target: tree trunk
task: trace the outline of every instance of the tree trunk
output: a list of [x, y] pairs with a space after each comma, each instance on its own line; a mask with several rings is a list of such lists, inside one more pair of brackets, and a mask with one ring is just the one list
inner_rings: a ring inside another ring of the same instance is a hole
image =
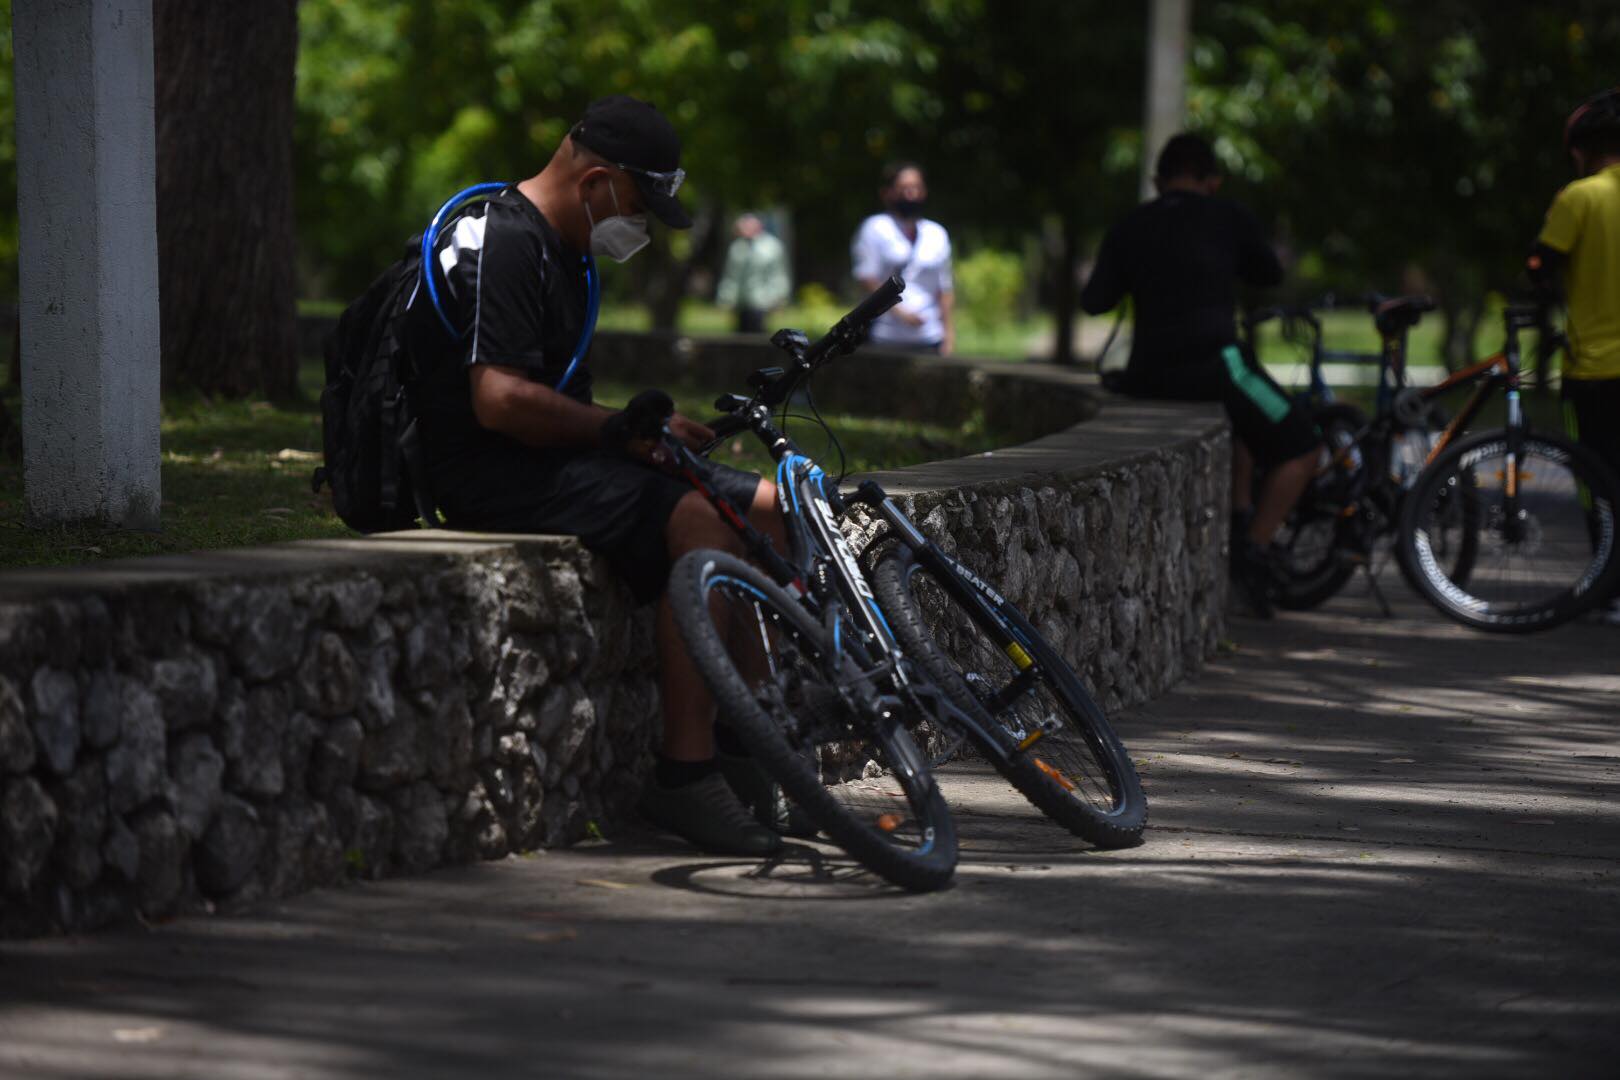
[[681, 304], [688, 292], [688, 286], [693, 270], [703, 262], [716, 242], [716, 234], [720, 219], [719, 208], [708, 202], [698, 206], [692, 214], [691, 243], [687, 256], [683, 259], [675, 258], [666, 242], [650, 246], [648, 252], [649, 265], [643, 283], [651, 316], [652, 328], [656, 330], [673, 331], [677, 328]]
[[10, 461], [21, 461], [22, 451], [20, 427], [12, 418], [4, 398], [0, 398], [0, 458]]
[[164, 383], [229, 396], [261, 394], [282, 400], [297, 395], [292, 147], [294, 66], [297, 44], [296, 0], [154, 0], [160, 315]]
[[1077, 305], [1077, 291], [1076, 282], [1080, 257], [1078, 228], [1070, 218], [1065, 215], [1061, 228], [1061, 244], [1055, 269], [1053, 300], [1054, 316], [1056, 321], [1053, 362], [1059, 364], [1077, 364], [1074, 337], [1074, 318]]

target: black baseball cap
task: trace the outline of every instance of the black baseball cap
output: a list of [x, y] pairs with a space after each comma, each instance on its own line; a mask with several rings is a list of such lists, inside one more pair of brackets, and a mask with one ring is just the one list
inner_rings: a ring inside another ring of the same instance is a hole
[[593, 100], [571, 132], [573, 140], [631, 175], [648, 209], [669, 228], [688, 229], [693, 221], [674, 196], [686, 175], [680, 167], [681, 143], [671, 123], [652, 105], [627, 95], [615, 95]]

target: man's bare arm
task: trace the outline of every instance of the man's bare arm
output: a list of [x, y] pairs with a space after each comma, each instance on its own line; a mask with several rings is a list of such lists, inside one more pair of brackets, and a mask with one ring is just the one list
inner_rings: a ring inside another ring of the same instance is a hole
[[[594, 448], [603, 445], [603, 424], [616, 412], [597, 405], [587, 405], [529, 379], [516, 369], [478, 363], [469, 369], [474, 415], [480, 425], [534, 447], [561, 447]], [[669, 430], [688, 447], [697, 448], [715, 437], [710, 428], [675, 412], [669, 419]], [[653, 460], [654, 440], [634, 438], [624, 449], [640, 459]]]
[[526, 377], [518, 369], [476, 363], [468, 369], [474, 414], [480, 426], [506, 435], [533, 447], [595, 447], [601, 444], [601, 426], [613, 412], [599, 406], [584, 404]]

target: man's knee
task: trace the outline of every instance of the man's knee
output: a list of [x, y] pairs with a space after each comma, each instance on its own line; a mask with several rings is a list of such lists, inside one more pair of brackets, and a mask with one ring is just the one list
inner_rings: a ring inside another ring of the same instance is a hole
[[[681, 497], [670, 517], [666, 530], [666, 539], [672, 558], [696, 548], [714, 548], [740, 553], [744, 547], [736, 529], [706, 497], [694, 490]], [[744, 509], [750, 524], [780, 544], [785, 534], [781, 513], [776, 504], [776, 487], [771, 481], [761, 480], [750, 505]]]
[[719, 512], [700, 492], [694, 490], [682, 496], [671, 513], [666, 526], [666, 543], [673, 557], [698, 548], [715, 548], [734, 551], [739, 545], [735, 542], [735, 533], [722, 518]]
[[777, 490], [775, 484], [768, 480], [761, 480], [749, 511], [750, 524], [770, 536], [779, 544], [786, 535], [782, 515], [777, 502]]

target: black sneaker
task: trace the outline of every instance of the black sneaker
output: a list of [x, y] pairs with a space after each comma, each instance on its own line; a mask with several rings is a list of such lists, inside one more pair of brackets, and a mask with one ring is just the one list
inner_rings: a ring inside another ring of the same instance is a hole
[[815, 823], [795, 804], [786, 798], [778, 784], [751, 756], [721, 753], [717, 756], [720, 772], [744, 806], [752, 812], [756, 821], [780, 835], [796, 838], [813, 837], [819, 830]]
[[768, 855], [780, 849], [782, 840], [776, 833], [758, 823], [739, 800], [720, 772], [716, 771], [695, 782], [670, 789], [661, 787], [654, 778], [648, 781], [639, 806], [640, 812], [654, 824], [680, 836], [704, 851], [719, 854], [754, 856]]
[[1274, 613], [1272, 598], [1276, 588], [1277, 574], [1270, 555], [1265, 549], [1249, 541], [1232, 548], [1230, 568], [1232, 581], [1256, 617], [1264, 619], [1272, 618]]

